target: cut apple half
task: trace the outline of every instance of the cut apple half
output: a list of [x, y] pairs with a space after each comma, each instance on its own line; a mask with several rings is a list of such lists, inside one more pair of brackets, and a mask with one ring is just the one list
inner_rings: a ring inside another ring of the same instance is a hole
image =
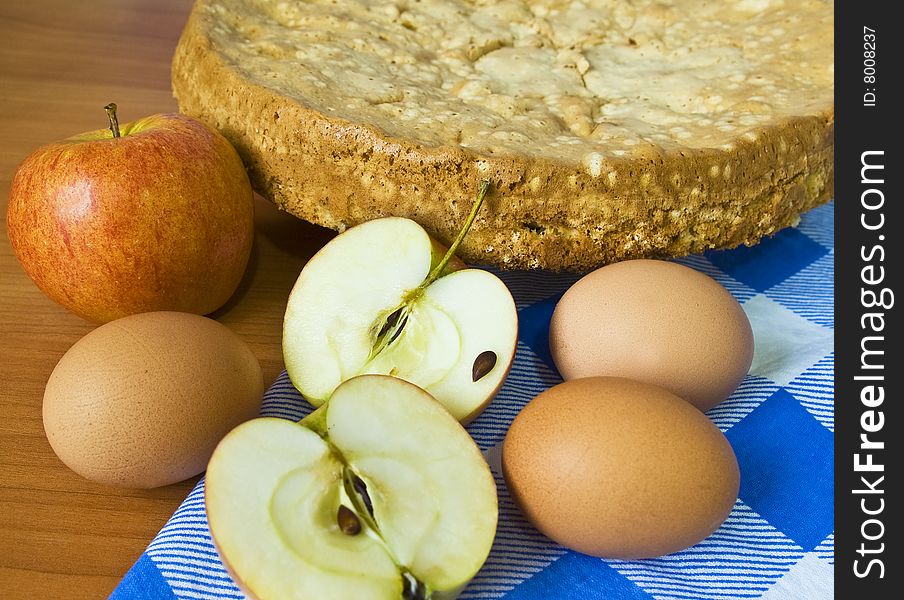
[[225, 566], [245, 594], [257, 599], [438, 599], [455, 597], [484, 563], [492, 545], [498, 517], [496, 487], [484, 457], [462, 426], [425, 391], [400, 379], [379, 375], [366, 375], [349, 380], [338, 387], [326, 404], [299, 423], [273, 418], [259, 418], [238, 426], [221, 441], [209, 462], [205, 484], [205, 502], [211, 534]]
[[477, 200], [455, 243], [447, 251], [413, 220], [391, 217], [378, 219], [353, 227], [330, 241], [305, 265], [289, 297], [284, 323], [283, 354], [289, 377], [304, 397], [319, 407], [343, 381], [362, 374], [386, 374], [402, 378], [428, 391], [462, 422], [470, 421], [487, 405], [504, 381], [514, 356], [518, 325], [516, 307], [508, 288], [498, 277], [486, 271], [466, 268], [453, 254], [476, 216], [489, 184], [483, 181]]

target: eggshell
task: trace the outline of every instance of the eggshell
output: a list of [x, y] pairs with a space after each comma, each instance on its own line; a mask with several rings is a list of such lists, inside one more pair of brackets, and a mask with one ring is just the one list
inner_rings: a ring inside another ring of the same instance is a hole
[[720, 526], [734, 506], [739, 488], [739, 472], [735, 455], [726, 438], [708, 418], [684, 400], [659, 387], [622, 378], [598, 377], [567, 381], [544, 392], [531, 401], [513, 421], [502, 448], [503, 473], [510, 494], [526, 516], [541, 532], [563, 545], [583, 553], [610, 558], [632, 559], [659, 556], [682, 550], [703, 540]]
[[48, 440], [59, 458], [70, 468], [86, 478], [101, 483], [132, 488], [152, 488], [177, 482], [202, 472], [218, 441], [235, 426], [258, 415], [263, 393], [263, 380], [259, 362], [244, 342], [227, 327], [211, 319], [191, 314], [172, 312], [155, 312], [128, 316], [98, 327], [71, 347], [56, 366], [46, 386], [43, 404], [43, 421]]
[[609, 265], [586, 275], [571, 287], [557, 304], [550, 323], [549, 342], [552, 357], [561, 375], [566, 380], [592, 376], [619, 376], [656, 384], [669, 390], [705, 411], [727, 398], [738, 386], [750, 368], [754, 346], [752, 330], [746, 314], [729, 292], [713, 279], [690, 268], [671, 262], [651, 260], [634, 260]]

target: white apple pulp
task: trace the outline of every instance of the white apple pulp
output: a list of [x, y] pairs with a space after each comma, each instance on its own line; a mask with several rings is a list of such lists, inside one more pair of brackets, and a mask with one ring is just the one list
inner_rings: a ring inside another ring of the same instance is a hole
[[[487, 557], [495, 534], [498, 513], [495, 484], [488, 467], [473, 441], [459, 424], [422, 389], [392, 377], [370, 375], [354, 378], [339, 386], [325, 406], [301, 423], [263, 417], [243, 424], [227, 435], [216, 449], [207, 469], [205, 496], [210, 530], [221, 556], [241, 587], [256, 598], [402, 598], [404, 573], [411, 573], [435, 598], [454, 595], [473, 577]], [[362, 530], [354, 536], [342, 531], [336, 521], [340, 503], [357, 514]], [[348, 483], [350, 475], [359, 477], [366, 485], [373, 512]]]
[[[466, 420], [479, 413], [504, 380], [513, 357], [517, 335], [517, 312], [511, 294], [503, 283], [489, 272], [464, 268], [444, 275], [425, 287], [421, 287], [442, 255], [424, 229], [411, 220], [391, 217], [367, 222], [340, 234], [317, 253], [303, 269], [291, 293], [285, 315], [283, 345], [286, 368], [295, 386], [315, 407], [323, 403], [341, 382], [364, 373], [392, 374], [426, 389], [459, 420]], [[489, 351], [496, 355], [495, 366], [475, 381], [471, 371], [479, 354]], [[401, 307], [397, 336], [385, 336], [387, 319]]]

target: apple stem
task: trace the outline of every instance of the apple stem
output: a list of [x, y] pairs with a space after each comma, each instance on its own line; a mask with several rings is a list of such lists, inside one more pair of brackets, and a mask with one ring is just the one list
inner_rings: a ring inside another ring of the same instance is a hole
[[446, 267], [458, 249], [476, 218], [491, 184], [489, 179], [480, 180], [477, 196], [463, 226], [457, 236], [440, 261], [429, 273], [425, 279], [418, 287], [408, 291], [403, 298], [403, 303], [383, 319], [378, 330], [375, 325], [372, 331], [376, 331], [374, 344], [368, 361], [372, 360], [398, 337], [407, 323], [409, 313], [413, 305], [429, 286], [442, 276]]
[[113, 135], [113, 138], [117, 138], [121, 137], [121, 133], [119, 127], [118, 120], [116, 115], [117, 105], [111, 102], [104, 107], [110, 121], [110, 129]]
[[464, 239], [475, 219], [486, 195], [489, 189], [490, 183], [490, 179], [485, 179], [480, 182], [476, 199], [466, 220], [464, 225], [442, 259], [429, 274], [425, 280], [418, 288], [424, 289], [433, 283], [442, 275], [443, 271], [448, 263], [455, 254], [458, 248]]

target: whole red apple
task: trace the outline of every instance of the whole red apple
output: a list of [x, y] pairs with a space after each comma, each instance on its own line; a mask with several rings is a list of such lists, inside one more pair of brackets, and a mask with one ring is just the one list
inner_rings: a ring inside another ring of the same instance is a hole
[[7, 217], [8, 235], [18, 260], [37, 286], [49, 297], [81, 317], [101, 324], [134, 313], [165, 310], [207, 314], [222, 306], [236, 290], [249, 259], [253, 238], [253, 194], [244, 166], [233, 146], [221, 135], [196, 119], [178, 114], [153, 115], [119, 127], [112, 104], [107, 107], [112, 127], [78, 135], [40, 148], [24, 160], [13, 177]]

